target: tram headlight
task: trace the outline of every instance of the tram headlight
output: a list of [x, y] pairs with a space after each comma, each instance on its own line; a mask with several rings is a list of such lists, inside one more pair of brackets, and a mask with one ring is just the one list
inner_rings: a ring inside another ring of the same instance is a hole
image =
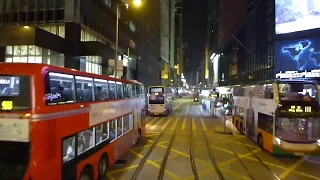
[[281, 139], [277, 137], [276, 140], [276, 141], [280, 146], [281, 142]]
[[320, 146], [320, 139], [317, 140], [318, 146]]

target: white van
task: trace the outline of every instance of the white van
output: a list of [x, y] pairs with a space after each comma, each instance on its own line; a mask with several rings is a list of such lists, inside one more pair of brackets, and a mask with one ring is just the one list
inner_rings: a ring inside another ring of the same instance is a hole
[[148, 113], [151, 115], [169, 115], [172, 110], [172, 98], [170, 92], [168, 95], [166, 92], [166, 88], [163, 86], [150, 86], [148, 89]]

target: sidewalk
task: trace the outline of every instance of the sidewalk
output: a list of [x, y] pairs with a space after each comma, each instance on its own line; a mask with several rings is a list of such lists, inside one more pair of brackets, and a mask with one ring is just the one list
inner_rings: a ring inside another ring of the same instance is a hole
[[[220, 134], [234, 134], [239, 135], [241, 134], [232, 123], [232, 116], [225, 116], [219, 109], [215, 111], [214, 115], [215, 116], [211, 115], [210, 111], [203, 111], [201, 105], [198, 106], [198, 107], [203, 118], [209, 118], [214, 121], [215, 125], [214, 128], [214, 132]], [[225, 125], [224, 123], [225, 121]], [[225, 118], [227, 119], [224, 119]]]

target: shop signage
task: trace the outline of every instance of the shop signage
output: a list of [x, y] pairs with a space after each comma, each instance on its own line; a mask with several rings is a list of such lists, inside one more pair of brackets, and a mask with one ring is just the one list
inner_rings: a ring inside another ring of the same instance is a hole
[[284, 73], [280, 71], [280, 72], [276, 74], [276, 78], [279, 79], [283, 79], [300, 78], [311, 78], [320, 77], [320, 69], [318, 70], [314, 70], [301, 72], [295, 71], [288, 71], [284, 72]]

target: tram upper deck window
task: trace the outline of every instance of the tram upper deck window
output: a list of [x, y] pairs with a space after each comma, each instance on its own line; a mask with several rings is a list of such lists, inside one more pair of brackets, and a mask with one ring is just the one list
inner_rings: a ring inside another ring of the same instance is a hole
[[318, 101], [317, 90], [315, 84], [307, 83], [281, 83], [283, 84], [279, 84], [279, 92], [280, 100], [285, 101]]

